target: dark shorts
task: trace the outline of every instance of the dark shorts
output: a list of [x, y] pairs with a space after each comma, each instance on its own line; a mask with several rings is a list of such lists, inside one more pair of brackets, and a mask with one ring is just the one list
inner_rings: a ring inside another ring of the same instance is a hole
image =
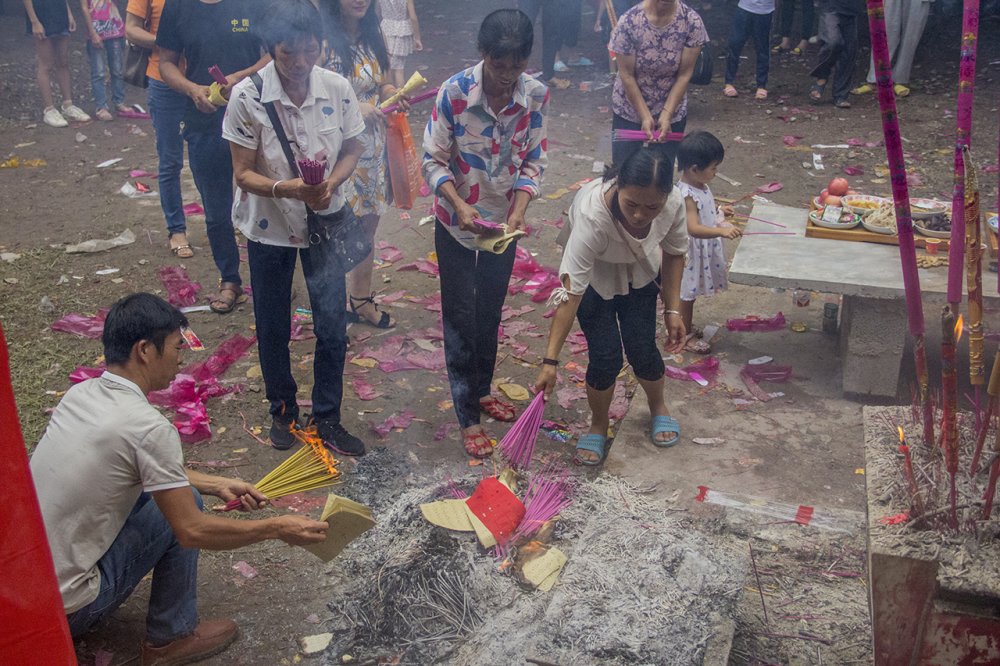
[[[36, 15], [44, 28], [46, 37], [69, 36], [69, 19], [67, 7], [64, 0], [33, 0], [33, 7]], [[25, 12], [26, 35], [32, 35], [32, 29], [30, 20]]]

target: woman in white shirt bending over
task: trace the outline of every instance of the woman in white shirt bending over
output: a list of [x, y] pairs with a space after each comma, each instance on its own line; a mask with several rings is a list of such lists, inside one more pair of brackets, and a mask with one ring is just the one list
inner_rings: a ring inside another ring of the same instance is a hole
[[592, 417], [589, 433], [578, 438], [575, 462], [584, 465], [602, 464], [608, 447], [609, 412], [616, 379], [623, 365], [622, 347], [647, 398], [652, 418], [651, 436], [654, 446], [669, 447], [680, 441], [680, 425], [668, 412], [664, 399], [664, 363], [656, 342], [657, 296], [665, 303], [664, 321], [668, 336], [666, 350], [672, 353], [682, 350], [686, 334], [680, 311], [680, 288], [688, 243], [683, 201], [672, 190], [672, 167], [662, 152], [645, 146], [608, 170], [603, 179], [592, 181], [580, 189], [569, 212], [569, 231], [559, 271], [563, 287], [554, 292], [553, 301], [559, 304], [551, 325], [545, 357], [534, 387], [549, 395], [555, 386], [559, 353], [576, 317], [587, 340], [589, 359], [586, 375], [586, 390]]

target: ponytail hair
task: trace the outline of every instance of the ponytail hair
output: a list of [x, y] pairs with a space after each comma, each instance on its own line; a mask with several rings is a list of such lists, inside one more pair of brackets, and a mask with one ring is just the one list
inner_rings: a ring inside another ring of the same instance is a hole
[[634, 186], [643, 188], [652, 186], [665, 195], [669, 195], [673, 186], [673, 172], [672, 161], [661, 147], [655, 147], [646, 145], [624, 159], [621, 164], [614, 164], [607, 166], [602, 178], [606, 182], [615, 178], [618, 187]]

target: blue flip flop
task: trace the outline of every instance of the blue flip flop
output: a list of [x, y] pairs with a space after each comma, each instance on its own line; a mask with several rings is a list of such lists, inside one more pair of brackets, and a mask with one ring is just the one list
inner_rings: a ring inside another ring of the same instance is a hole
[[603, 463], [607, 454], [607, 437], [597, 434], [586, 434], [579, 438], [577, 444], [576, 449], [586, 451], [600, 455], [599, 460], [587, 460], [583, 459], [578, 456], [574, 456], [574, 463], [585, 466], [597, 466]]
[[[680, 440], [681, 429], [679, 423], [674, 417], [668, 416], [654, 416], [652, 420], [651, 438], [654, 445], [661, 448], [668, 448], [677, 444]], [[657, 439], [657, 435], [661, 433], [676, 433], [675, 437], [671, 439], [663, 441]]]

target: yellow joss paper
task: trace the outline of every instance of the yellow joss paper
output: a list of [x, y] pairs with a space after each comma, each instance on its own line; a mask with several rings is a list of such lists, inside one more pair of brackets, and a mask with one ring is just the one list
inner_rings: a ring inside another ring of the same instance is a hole
[[530, 399], [530, 394], [526, 388], [520, 385], [511, 383], [498, 384], [498, 387], [508, 398], [518, 401], [526, 401]]

